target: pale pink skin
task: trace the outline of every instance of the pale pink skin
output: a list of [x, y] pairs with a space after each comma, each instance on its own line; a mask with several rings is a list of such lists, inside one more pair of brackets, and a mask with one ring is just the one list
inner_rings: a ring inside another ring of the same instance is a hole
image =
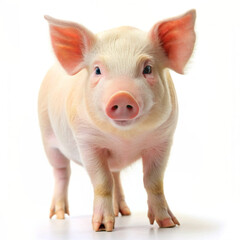
[[[129, 215], [130, 211], [125, 201], [124, 195], [120, 180], [120, 171], [142, 157], [143, 165], [144, 183], [148, 196], [148, 215], [151, 225], [156, 221], [160, 227], [172, 227], [179, 223], [170, 210], [165, 198], [163, 188], [163, 177], [169, 155], [178, 115], [177, 101], [173, 84], [167, 67], [183, 74], [183, 69], [192, 53], [195, 40], [194, 26], [195, 18], [195, 11], [193, 10], [182, 16], [157, 23], [147, 34], [135, 28], [123, 27], [111, 30], [95, 35], [81, 25], [46, 17], [50, 25], [50, 32], [54, 51], [59, 62], [50, 69], [42, 84], [39, 95], [39, 119], [44, 147], [50, 163], [54, 169], [55, 183], [55, 189], [49, 217], [55, 216], [63, 220], [65, 213], [69, 214], [69, 210], [67, 193], [70, 174], [70, 159], [84, 166], [88, 173], [94, 189], [94, 203], [92, 223], [95, 231], [103, 230], [112, 231], [114, 227], [114, 219], [118, 214]], [[152, 71], [144, 73], [145, 66], [151, 66]], [[99, 67], [100, 73], [96, 71]]]

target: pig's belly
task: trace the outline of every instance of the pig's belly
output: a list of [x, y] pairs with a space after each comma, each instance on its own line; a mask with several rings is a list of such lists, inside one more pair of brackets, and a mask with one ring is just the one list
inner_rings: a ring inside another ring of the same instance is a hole
[[119, 159], [121, 158], [112, 159], [110, 158], [108, 162], [109, 164], [109, 169], [113, 172], [121, 171], [123, 169], [127, 167], [133, 163], [137, 160], [141, 158], [140, 154], [138, 157], [132, 158], [127, 158]]
[[111, 171], [119, 171], [127, 167], [133, 163], [137, 160], [141, 158], [140, 150], [139, 152], [137, 148], [133, 149], [128, 147], [120, 147], [117, 149], [113, 149], [108, 160], [108, 164]]
[[[127, 167], [137, 160], [141, 158], [141, 154], [137, 151], [133, 151], [128, 148], [118, 148], [117, 150], [115, 149], [109, 149], [111, 153], [109, 157], [106, 160], [108, 161], [109, 169], [112, 171], [119, 171]], [[77, 146], [73, 138], [68, 138], [68, 141], [64, 141], [64, 143], [59, 142], [58, 147], [62, 154], [68, 158], [68, 159], [73, 161], [81, 165], [83, 165]]]
[[[67, 144], [63, 145], [65, 146], [60, 146], [59, 148], [63, 155], [68, 158], [68, 159], [73, 161], [81, 165], [82, 165], [82, 163], [79, 152], [77, 148], [76, 144], [71, 144], [73, 145]], [[69, 146], [66, 146], [67, 145]]]
[[[141, 148], [142, 144], [136, 141], [132, 142], [131, 141], [127, 142], [123, 142], [119, 141], [117, 143], [111, 142], [104, 138], [103, 142], [108, 143], [103, 145], [103, 149], [108, 149], [110, 154], [105, 158], [108, 162], [109, 167], [111, 171], [119, 171], [127, 167], [137, 160], [141, 158]], [[84, 165], [81, 159], [81, 155], [78, 148], [75, 140], [70, 129], [67, 130], [65, 129], [64, 133], [58, 132], [55, 137], [56, 137], [56, 141], [57, 147], [65, 157], [81, 165]]]
[[59, 134], [53, 135], [51, 142], [52, 142], [51, 146], [54, 148], [58, 148], [61, 153], [68, 159], [73, 161], [81, 165], [82, 165], [82, 163], [77, 145], [75, 141], [75, 140], [70, 132], [71, 131], [69, 131], [67, 136], [61, 136], [61, 134]]

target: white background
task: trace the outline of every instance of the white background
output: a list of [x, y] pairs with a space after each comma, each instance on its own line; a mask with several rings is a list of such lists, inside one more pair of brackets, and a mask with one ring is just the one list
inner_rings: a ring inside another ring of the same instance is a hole
[[[175, 1], [147, 0], [123, 0], [119, 1], [101, 0], [76, 1], [44, 0], [40, 1], [22, 0], [0, 0], [0, 134], [0, 239], [12, 239], [24, 235], [26, 239], [38, 239], [34, 231], [44, 225], [48, 228], [48, 212], [51, 200], [53, 187], [52, 169], [48, 163], [42, 147], [37, 115], [37, 97], [40, 84], [47, 70], [55, 62], [49, 39], [48, 24], [43, 18], [44, 13], [59, 18], [78, 22], [95, 32], [123, 25], [130, 25], [148, 31], [157, 21], [184, 13], [194, 7], [197, 11], [196, 25], [197, 41], [194, 54], [184, 76], [172, 73], [179, 100], [180, 116], [165, 180], [166, 197], [172, 210], [183, 222], [189, 219], [198, 230], [198, 223], [202, 218], [206, 225], [215, 226], [216, 239], [237, 239], [240, 208], [240, 45], [240, 21], [238, 1], [204, 0], [200, 1], [188, 0]], [[89, 178], [82, 168], [73, 163], [69, 194], [71, 217], [91, 216], [93, 195]], [[123, 171], [122, 178], [127, 201], [133, 213], [147, 213], [146, 193], [143, 187], [141, 161]], [[214, 239], [207, 232], [204, 239]], [[197, 233], [190, 238], [197, 238]], [[34, 222], [34, 227], [30, 224]]]

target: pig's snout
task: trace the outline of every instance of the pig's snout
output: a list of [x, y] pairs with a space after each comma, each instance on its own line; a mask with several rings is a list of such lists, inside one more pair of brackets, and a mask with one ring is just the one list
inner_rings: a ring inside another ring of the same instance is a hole
[[128, 92], [124, 91], [120, 91], [112, 95], [109, 100], [106, 107], [106, 113], [108, 116], [110, 118], [114, 120], [128, 120], [133, 119], [138, 115], [139, 111], [139, 106], [137, 102], [133, 96]]

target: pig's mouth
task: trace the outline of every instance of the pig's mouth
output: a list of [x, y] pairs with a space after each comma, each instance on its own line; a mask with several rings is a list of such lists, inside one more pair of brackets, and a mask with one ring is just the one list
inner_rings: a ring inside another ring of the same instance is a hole
[[126, 126], [130, 125], [132, 121], [130, 120], [114, 120], [115, 123], [119, 126]]
[[112, 120], [115, 126], [116, 125], [118, 127], [131, 127], [135, 122], [139, 120], [140, 116], [137, 117], [137, 118], [126, 120]]

